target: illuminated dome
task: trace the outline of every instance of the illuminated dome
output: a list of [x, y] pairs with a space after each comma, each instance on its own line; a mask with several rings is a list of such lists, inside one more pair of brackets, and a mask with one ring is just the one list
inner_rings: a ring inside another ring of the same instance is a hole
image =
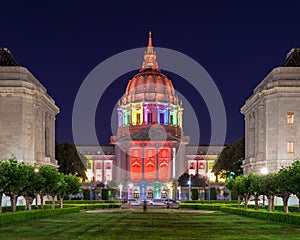
[[178, 99], [175, 93], [173, 85], [171, 81], [159, 70], [158, 65], [156, 58], [156, 53], [153, 48], [152, 43], [152, 37], [150, 31], [147, 49], [144, 55], [144, 59], [142, 67], [139, 73], [134, 76], [129, 82], [127, 86], [125, 94], [123, 95], [122, 102], [124, 104], [137, 102], [142, 101], [146, 102], [149, 101], [159, 101], [172, 103], [177, 105]]
[[[167, 76], [162, 73], [158, 67], [156, 53], [152, 45], [152, 37], [150, 31], [147, 49], [144, 55], [144, 58], [141, 70], [129, 81], [124, 95], [118, 105], [118, 137], [131, 135], [136, 132], [140, 132], [140, 136], [144, 136], [141, 138], [147, 138], [147, 130], [152, 125], [159, 125], [164, 128], [168, 135], [177, 137], [181, 136], [182, 128], [182, 103], [178, 101], [178, 99], [172, 83]], [[140, 130], [145, 130], [146, 134], [142, 134]]]
[[147, 69], [143, 69], [130, 80], [126, 89], [126, 93], [123, 96], [122, 102], [125, 104], [128, 103], [132, 103], [142, 101], [146, 102], [149, 101], [159, 101], [172, 103], [177, 105], [178, 100], [172, 82], [163, 74], [159, 70]]

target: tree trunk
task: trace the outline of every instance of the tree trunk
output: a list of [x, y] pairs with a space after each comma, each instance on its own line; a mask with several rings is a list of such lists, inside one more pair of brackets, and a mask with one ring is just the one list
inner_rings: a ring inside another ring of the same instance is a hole
[[254, 195], [255, 203], [255, 210], [258, 210], [259, 206], [258, 205], [258, 197], [260, 196]]
[[31, 197], [25, 197], [26, 203], [26, 210], [31, 211], [32, 210], [31, 206], [33, 202], [33, 198]]
[[44, 195], [42, 194], [40, 194], [41, 204], [41, 208], [43, 211], [44, 207]]
[[286, 213], [288, 213], [288, 203], [289, 195], [284, 195], [283, 197], [284, 211]]
[[11, 210], [12, 212], [16, 212], [16, 208], [17, 198], [18, 196], [16, 194], [12, 194], [10, 195], [11, 205]]
[[271, 210], [274, 210], [274, 203], [275, 197], [273, 194], [271, 197]]
[[272, 211], [272, 195], [268, 195], [267, 197], [268, 201], [268, 211]]
[[249, 197], [247, 196], [245, 196], [245, 203], [244, 208], [247, 209], [248, 207], [248, 203]]
[[241, 200], [241, 195], [238, 195], [238, 208], [240, 208]]
[[52, 207], [50, 208], [55, 209], [55, 195], [50, 197], [52, 197]]
[[0, 192], [0, 215], [2, 212], [2, 202], [3, 192]]
[[63, 208], [63, 200], [64, 196], [60, 196], [59, 199], [59, 204], [60, 208]]

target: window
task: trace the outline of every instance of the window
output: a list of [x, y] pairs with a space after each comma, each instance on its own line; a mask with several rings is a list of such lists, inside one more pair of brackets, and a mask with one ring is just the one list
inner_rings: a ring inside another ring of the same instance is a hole
[[164, 124], [164, 113], [160, 113], [159, 117], [160, 115], [160, 124]]
[[170, 124], [173, 125], [174, 124], [173, 121], [173, 115], [170, 115]]
[[140, 121], [140, 113], [137, 113], [136, 116], [137, 120], [136, 118], [136, 123], [138, 124], [142, 123]]
[[289, 124], [293, 124], [294, 120], [294, 113], [290, 112], [288, 113], [287, 114], [287, 123]]
[[148, 112], [147, 115], [148, 123], [151, 124], [153, 123], [152, 117], [152, 113], [150, 112]]
[[292, 141], [288, 141], [287, 144], [287, 152], [289, 153], [293, 153], [294, 151], [294, 142]]

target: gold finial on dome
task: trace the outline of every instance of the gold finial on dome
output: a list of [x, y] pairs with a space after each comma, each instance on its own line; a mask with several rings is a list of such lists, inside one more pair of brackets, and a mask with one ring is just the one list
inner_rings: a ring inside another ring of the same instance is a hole
[[148, 43], [148, 47], [152, 47], [152, 34], [150, 30], [149, 32], [149, 36]]
[[142, 69], [141, 70], [147, 69], [151, 68], [150, 69], [158, 70], [158, 64], [156, 58], [156, 53], [153, 48], [152, 43], [152, 34], [150, 30], [149, 32], [149, 36], [147, 49], [144, 55], [144, 60], [142, 65]]

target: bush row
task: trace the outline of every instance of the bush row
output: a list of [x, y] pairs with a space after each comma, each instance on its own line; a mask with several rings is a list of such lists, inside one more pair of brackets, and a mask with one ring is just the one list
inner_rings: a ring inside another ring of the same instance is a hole
[[[288, 207], [289, 211], [290, 212], [299, 212], [299, 207], [295, 206], [290, 206]], [[275, 205], [274, 208], [274, 210], [283, 212], [283, 206], [281, 205]], [[255, 207], [255, 205], [253, 204], [248, 204], [248, 209], [254, 209]], [[265, 207], [261, 207], [261, 206], [258, 208], [263, 209], [267, 210], [268, 209], [268, 205], [263, 206]], [[237, 208], [238, 205], [237, 204], [234, 204], [230, 206], [233, 207]], [[241, 208], [244, 208], [244, 205], [241, 204]]]
[[188, 209], [205, 210], [220, 210], [221, 206], [224, 206], [221, 204], [203, 204], [187, 203], [180, 203], [180, 206], [178, 206], [182, 209]]
[[240, 215], [250, 217], [254, 217], [254, 218], [270, 220], [277, 221], [290, 224], [295, 224], [300, 225], [300, 215], [298, 214], [293, 213], [275, 212], [259, 211], [251, 209], [243, 209], [233, 208], [223, 205], [220, 210], [227, 213]]
[[[209, 202], [214, 203], [229, 204], [237, 204], [237, 200], [212, 200]], [[208, 204], [208, 200], [184, 200], [180, 202], [183, 203], [193, 203], [204, 204]]]
[[[63, 208], [73, 208], [75, 207], [80, 209], [81, 210], [86, 210], [101, 209], [116, 208], [120, 208], [121, 206], [121, 204], [117, 203], [102, 203], [100, 204], [65, 204], [64, 203]], [[50, 204], [45, 204], [44, 207], [44, 209], [51, 209], [52, 205]], [[59, 205], [57, 204], [55, 204], [55, 208], [59, 208]]]
[[80, 210], [80, 209], [76, 207], [72, 207], [74, 208], [57, 209], [51, 210], [36, 210], [28, 211], [12, 212], [0, 215], [0, 225], [19, 222], [21, 221], [25, 221], [34, 219], [48, 217], [63, 214], [77, 212], [81, 211]]
[[[90, 200], [63, 200], [63, 204], [90, 204]], [[118, 201], [116, 200], [92, 200], [92, 204], [109, 203], [118, 203]], [[50, 204], [53, 202], [51, 201], [46, 201], [45, 204]], [[55, 201], [56, 204], [59, 204], [59, 201]]]

